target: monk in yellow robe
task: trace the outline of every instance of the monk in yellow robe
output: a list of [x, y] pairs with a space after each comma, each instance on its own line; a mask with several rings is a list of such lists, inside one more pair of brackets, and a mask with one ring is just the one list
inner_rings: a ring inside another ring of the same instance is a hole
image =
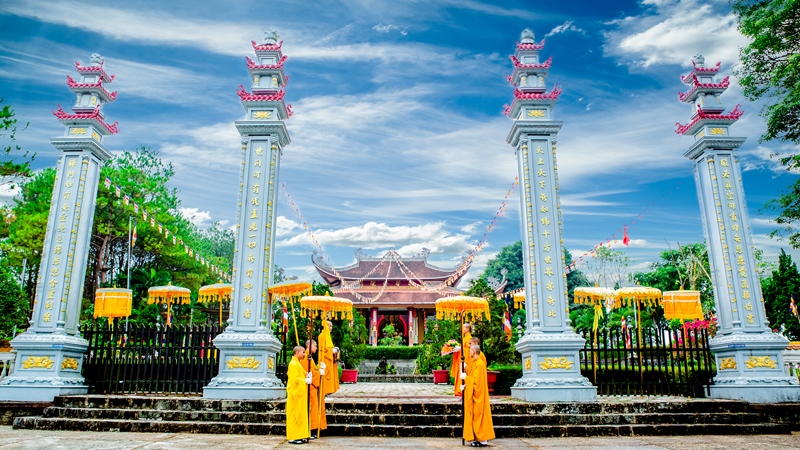
[[[311, 440], [315, 439], [319, 435], [318, 430], [323, 430], [327, 429], [327, 424], [325, 406], [325, 396], [319, 394], [319, 388], [321, 376], [324, 376], [325, 370], [324, 363], [321, 363], [319, 369], [313, 359], [309, 359], [312, 378], [312, 382], [310, 386], [310, 418]], [[317, 351], [317, 344], [315, 340], [307, 341], [307, 346], [313, 356]]]
[[[477, 345], [480, 346], [480, 338], [474, 336], [470, 338], [467, 349], [469, 349], [473, 346]], [[472, 362], [472, 358], [466, 358], [466, 373], [469, 373], [471, 368]], [[488, 367], [487, 361], [484, 353], [481, 350], [479, 357], [483, 362], [486, 367]]]
[[[461, 378], [460, 374], [465, 371], [461, 364], [461, 356], [462, 352], [468, 352], [469, 346], [469, 342], [472, 337], [471, 335], [472, 327], [470, 323], [464, 323], [462, 327], [462, 333], [463, 337], [462, 344], [459, 351], [453, 353], [453, 359], [450, 374], [450, 376], [455, 378], [454, 394], [457, 396], [462, 396], [460, 385], [461, 385]], [[466, 359], [468, 353], [464, 353]]]
[[470, 349], [470, 357], [472, 361], [470, 371], [465, 377], [464, 396], [464, 411], [463, 440], [472, 441], [472, 447], [483, 447], [488, 445], [488, 440], [496, 438], [493, 428], [487, 381], [486, 365], [480, 358], [481, 350], [479, 345], [473, 345]]
[[319, 336], [319, 358], [320, 362], [325, 364], [325, 373], [322, 379], [322, 391], [325, 395], [336, 393], [339, 389], [339, 385], [338, 368], [335, 359], [338, 355], [338, 348], [334, 347], [330, 333], [332, 329], [332, 322], [328, 321]]
[[286, 435], [290, 444], [301, 444], [306, 442], [310, 436], [308, 418], [309, 414], [308, 395], [308, 386], [313, 382], [313, 375], [305, 369], [305, 347], [295, 346], [292, 359], [287, 367], [287, 381], [286, 386], [287, 390], [286, 411]]

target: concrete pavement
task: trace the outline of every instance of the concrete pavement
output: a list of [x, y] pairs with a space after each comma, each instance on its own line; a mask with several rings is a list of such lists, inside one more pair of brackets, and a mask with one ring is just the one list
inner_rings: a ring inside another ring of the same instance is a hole
[[[49, 450], [74, 449], [98, 449], [121, 450], [145, 449], [174, 450], [184, 449], [199, 450], [299, 449], [346, 449], [350, 450], [383, 449], [446, 449], [455, 450], [462, 447], [457, 439], [433, 439], [417, 438], [407, 439], [324, 437], [318, 441], [313, 441], [306, 445], [290, 445], [280, 436], [226, 435], [171, 433], [129, 433], [14, 430], [8, 426], [0, 426], [0, 449], [45, 449]], [[520, 439], [501, 439], [490, 442], [491, 448], [528, 449], [565, 449], [584, 450], [597, 448], [608, 449], [684, 450], [688, 449], [719, 450], [754, 448], [785, 449], [800, 449], [800, 432], [790, 435], [651, 437], [548, 438]]]

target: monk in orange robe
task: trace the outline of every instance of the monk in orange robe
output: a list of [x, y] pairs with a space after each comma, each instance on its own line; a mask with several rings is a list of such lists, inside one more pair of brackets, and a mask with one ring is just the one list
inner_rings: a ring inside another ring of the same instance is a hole
[[[310, 359], [310, 372], [312, 375], [312, 382], [310, 386], [310, 394], [309, 398], [310, 404], [310, 418], [311, 440], [315, 439], [319, 435], [318, 430], [323, 430], [327, 429], [327, 425], [325, 405], [325, 396], [319, 393], [320, 378], [325, 375], [325, 363], [320, 363], [319, 368], [312, 359]], [[317, 352], [317, 345], [316, 341], [312, 340], [307, 342], [307, 346], [310, 350], [311, 356]]]
[[308, 386], [313, 382], [313, 375], [305, 370], [304, 364], [306, 356], [304, 347], [298, 346], [294, 348], [294, 354], [287, 370], [287, 380], [286, 387], [287, 391], [286, 410], [286, 436], [290, 444], [300, 444], [305, 443], [310, 436], [309, 430], [308, 413]]
[[470, 371], [465, 377], [464, 396], [464, 411], [463, 440], [472, 441], [472, 447], [484, 447], [488, 445], [488, 440], [495, 438], [491, 414], [487, 380], [486, 365], [480, 358], [481, 351], [480, 346], [475, 345], [470, 348], [470, 356], [472, 360]]
[[323, 329], [319, 336], [319, 358], [320, 362], [325, 364], [325, 373], [322, 379], [322, 391], [325, 395], [336, 393], [339, 389], [338, 367], [334, 360], [338, 357], [339, 349], [333, 345], [331, 335], [332, 325], [332, 321], [326, 321], [326, 325]]
[[459, 351], [453, 353], [453, 359], [450, 374], [450, 376], [455, 378], [454, 394], [457, 396], [462, 396], [460, 385], [461, 385], [461, 378], [460, 374], [466, 370], [461, 364], [461, 358], [462, 352], [468, 352], [469, 346], [469, 342], [472, 337], [471, 335], [472, 327], [470, 323], [464, 323], [462, 327], [462, 333], [463, 337], [462, 344]]
[[[470, 338], [468, 345], [468, 349], [475, 345], [480, 346], [480, 338], [474, 336]], [[472, 358], [466, 358], [466, 373], [469, 373], [472, 365]], [[484, 365], [488, 367], [487, 361], [484, 353], [481, 350], [479, 358], [483, 361]]]

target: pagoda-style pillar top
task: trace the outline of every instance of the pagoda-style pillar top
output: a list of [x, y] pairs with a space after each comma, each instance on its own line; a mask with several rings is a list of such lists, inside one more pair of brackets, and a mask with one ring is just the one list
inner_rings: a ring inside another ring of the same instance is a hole
[[510, 106], [504, 105], [504, 114], [516, 120], [549, 120], [550, 113], [562, 90], [556, 84], [551, 92], [547, 92], [546, 79], [552, 64], [552, 56], [544, 61], [540, 60], [540, 52], [546, 44], [544, 40], [537, 44], [534, 40], [534, 33], [529, 29], [525, 29], [521, 35], [521, 42], [517, 44], [515, 54], [509, 56], [514, 68], [513, 73], [506, 77], [508, 82], [514, 86], [514, 101]]
[[522, 32], [521, 35], [520, 43], [525, 44], [533, 44], [535, 41], [535, 36], [533, 31], [529, 28], [525, 28]]

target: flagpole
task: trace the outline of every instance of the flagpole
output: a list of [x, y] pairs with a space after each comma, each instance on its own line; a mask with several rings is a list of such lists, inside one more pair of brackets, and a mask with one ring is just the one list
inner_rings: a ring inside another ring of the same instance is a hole
[[[133, 217], [129, 215], [128, 238], [128, 246], [126, 270], [127, 274], [126, 275], [127, 284], [126, 288], [130, 291], [130, 265], [132, 249], [132, 241], [131, 243], [132, 235], [132, 223]], [[126, 332], [128, 328], [128, 316], [126, 316]]]

